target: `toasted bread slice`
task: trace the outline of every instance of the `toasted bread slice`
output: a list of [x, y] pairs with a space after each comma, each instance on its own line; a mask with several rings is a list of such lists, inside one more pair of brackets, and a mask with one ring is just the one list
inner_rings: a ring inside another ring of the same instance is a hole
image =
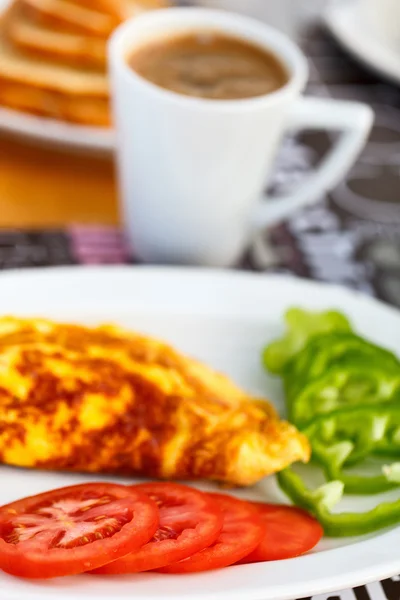
[[103, 37], [108, 37], [121, 20], [119, 17], [96, 10], [92, 10], [81, 5], [76, 4], [68, 0], [20, 0], [22, 6], [27, 10], [30, 18], [46, 26], [52, 27], [70, 32], [81, 33]]
[[99, 98], [107, 98], [109, 94], [109, 87], [107, 75], [99, 71], [63, 65], [53, 62], [43, 60], [25, 55], [12, 46], [0, 31], [0, 75], [1, 81], [6, 81], [29, 85], [35, 88], [52, 90], [56, 92], [79, 96], [87, 95]]
[[108, 14], [113, 15], [122, 20], [128, 17], [139, 13], [143, 11], [151, 10], [170, 6], [170, 2], [167, 0], [70, 0], [71, 3]]
[[110, 127], [110, 112], [108, 100], [84, 95], [79, 96], [62, 94], [52, 90], [41, 88], [34, 88], [29, 85], [12, 82], [0, 78], [0, 105], [11, 109], [57, 120], [86, 126], [103, 127]]
[[[87, 125], [110, 126], [110, 120], [108, 79], [105, 69], [105, 49], [107, 36], [118, 21], [144, 10], [152, 9], [162, 5], [165, 0], [16, 0], [10, 10], [0, 19], [0, 105], [26, 112]], [[114, 15], [107, 14], [107, 2], [114, 3]], [[117, 6], [119, 17], [115, 16]], [[95, 5], [99, 10], [91, 10]]]
[[116, 0], [117, 3], [119, 3], [119, 14], [123, 20], [130, 17], [141, 13], [142, 12], [150, 10], [154, 10], [171, 6], [171, 2], [168, 0]]
[[106, 70], [106, 39], [94, 36], [60, 31], [56, 31], [40, 23], [32, 21], [27, 17], [26, 12], [17, 8], [8, 19], [7, 35], [11, 42], [19, 49], [31, 54], [63, 62], [67, 64], [86, 66]]
[[109, 85], [106, 73], [86, 68], [69, 66], [27, 55], [19, 50], [11, 43], [6, 34], [10, 14], [0, 22], [0, 104], [10, 108], [29, 112], [41, 115], [88, 125], [109, 125], [110, 121], [109, 108]]
[[101, 0], [95, 9], [89, 7], [95, 5], [96, 0], [85, 0], [85, 5], [77, 0], [19, 0], [30, 13], [31, 18], [47, 26], [70, 32], [104, 37], [108, 37], [115, 28], [121, 21], [145, 11], [167, 6], [166, 0], [116, 0], [112, 2], [113, 7], [107, 10], [108, 0]]
[[120, 0], [70, 0], [73, 4], [84, 7], [88, 9], [107, 14], [113, 15], [119, 19], [120, 13]]

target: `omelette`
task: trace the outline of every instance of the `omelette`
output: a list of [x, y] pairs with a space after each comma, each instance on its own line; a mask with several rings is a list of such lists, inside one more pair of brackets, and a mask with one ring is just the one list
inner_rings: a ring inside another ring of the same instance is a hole
[[195, 360], [181, 354], [163, 342], [109, 325], [92, 328], [69, 324], [61, 324], [42, 319], [25, 319], [0, 317], [0, 463], [27, 468], [134, 476], [179, 480], [211, 479], [230, 486], [249, 486], [296, 461], [308, 461], [311, 452], [307, 439], [290, 424], [280, 420], [272, 406], [248, 395], [227, 378]]

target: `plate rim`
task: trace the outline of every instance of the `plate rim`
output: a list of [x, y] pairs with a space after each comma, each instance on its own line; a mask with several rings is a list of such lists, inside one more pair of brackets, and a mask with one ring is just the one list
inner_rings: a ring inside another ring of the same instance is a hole
[[114, 130], [105, 128], [85, 126], [42, 117], [14, 110], [4, 107], [0, 107], [0, 130], [19, 137], [23, 136], [31, 140], [35, 140], [44, 144], [79, 150], [89, 150], [111, 153], [116, 148]]
[[381, 43], [373, 35], [369, 35], [365, 28], [360, 24], [360, 20], [357, 21], [358, 27], [351, 27], [357, 17], [357, 3], [353, 0], [345, 2], [332, 3], [326, 10], [323, 16], [323, 22], [327, 28], [336, 40], [342, 47], [346, 51], [366, 68], [370, 69], [376, 74], [398, 85], [400, 84], [400, 67], [396, 66], [399, 64], [400, 53]]
[[172, 277], [200, 279], [212, 279], [226, 282], [236, 279], [244, 282], [266, 280], [290, 286], [299, 285], [306, 287], [311, 291], [320, 290], [327, 290], [347, 296], [351, 299], [359, 301], [364, 304], [378, 307], [395, 318], [400, 318], [400, 309], [380, 299], [359, 290], [335, 283], [316, 280], [292, 274], [249, 271], [244, 269], [228, 269], [221, 267], [201, 267], [148, 264], [93, 265], [92, 265], [73, 265], [60, 265], [41, 267], [34, 267], [12, 268], [0, 271], [0, 286], [7, 279], [16, 281], [28, 278], [38, 278], [50, 279], [54, 277], [75, 276], [79, 279], [97, 278], [104, 276], [116, 278], [136, 274], [144, 278], [152, 279], [160, 276], [168, 278]]
[[[351, 588], [397, 575], [400, 570], [400, 557], [396, 558], [391, 550], [400, 542], [400, 526], [371, 538], [339, 548], [330, 549], [286, 561], [236, 567], [243, 576], [234, 577], [237, 572], [229, 569], [220, 572], [214, 581], [219, 583], [216, 589], [209, 578], [214, 574], [207, 574], [184, 577], [168, 577], [171, 587], [183, 584], [181, 592], [172, 595], [156, 584], [150, 594], [136, 593], [137, 600], [160, 600], [164, 598], [202, 598], [207, 594], [209, 600], [267, 600], [287, 600]], [[11, 270], [0, 273], [0, 289], [18, 285], [29, 288], [33, 280], [37, 281], [37, 289], [46, 284], [51, 290], [52, 281], [56, 289], [62, 281], [65, 285], [76, 285], [81, 279], [88, 286], [95, 280], [104, 281], [110, 288], [110, 277], [124, 282], [134, 290], [138, 282], [149, 282], [160, 277], [179, 282], [191, 290], [193, 281], [197, 279], [200, 286], [208, 279], [210, 285], [218, 281], [243, 288], [245, 283], [254, 290], [273, 285], [298, 286], [315, 293], [322, 289], [341, 295], [344, 301], [349, 298], [385, 312], [400, 322], [400, 312], [395, 308], [365, 294], [334, 284], [328, 284], [286, 275], [204, 268], [127, 265], [123, 266], [99, 266], [93, 267], [67, 266]], [[81, 591], [75, 587], [69, 592], [57, 587], [53, 590], [49, 587], [36, 585], [13, 590], [3, 585], [0, 595], [8, 600], [20, 600], [29, 598], [45, 600], [56, 596], [61, 599], [87, 600], [88, 595], [85, 585]], [[296, 582], [295, 590], [287, 575], [295, 562], [297, 572], [302, 574], [302, 580]], [[237, 586], [233, 584], [238, 578], [246, 581], [246, 589]], [[113, 598], [125, 598], [125, 594], [119, 595], [116, 588]], [[348, 567], [357, 556], [359, 565]], [[227, 590], [220, 588], [224, 581], [228, 586]], [[162, 576], [151, 574], [159, 581]], [[207, 591], [201, 591], [203, 585]]]

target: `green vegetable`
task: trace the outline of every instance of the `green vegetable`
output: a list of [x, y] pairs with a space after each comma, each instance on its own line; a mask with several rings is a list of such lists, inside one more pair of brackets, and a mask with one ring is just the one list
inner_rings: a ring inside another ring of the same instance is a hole
[[346, 361], [342, 359], [318, 378], [304, 384], [302, 390], [288, 403], [289, 415], [293, 423], [301, 428], [307, 425], [320, 415], [342, 410], [350, 409], [357, 405], [377, 405], [392, 402], [396, 397], [400, 389], [400, 364], [398, 370], [388, 369], [380, 365], [378, 360], [374, 361], [360, 358]]
[[350, 332], [335, 331], [330, 333], [316, 336], [309, 341], [307, 345], [292, 358], [287, 365], [282, 375], [284, 379], [287, 398], [289, 405], [301, 393], [305, 385], [324, 376], [330, 368], [340, 366], [345, 369], [351, 366], [370, 368], [383, 371], [388, 374], [392, 373], [395, 379], [399, 379], [400, 363], [394, 354], [375, 345]]
[[352, 464], [356, 464], [373, 453], [375, 445], [381, 442], [386, 437], [388, 429], [394, 426], [400, 426], [400, 405], [387, 405], [379, 407], [376, 411], [371, 411], [370, 407], [357, 407], [347, 411], [340, 411], [328, 417], [319, 418], [303, 432], [309, 437], [313, 452], [313, 457], [323, 468], [327, 480], [340, 480], [344, 485], [346, 493], [359, 494], [375, 494], [389, 490], [400, 484], [400, 478], [398, 482], [392, 477], [388, 477], [384, 471], [380, 474], [372, 476], [364, 476], [345, 472], [345, 467]]
[[[312, 460], [322, 468], [327, 483], [314, 491], [307, 489], [300, 476], [288, 468], [278, 475], [278, 479], [282, 488], [294, 502], [313, 512], [323, 525], [327, 535], [336, 536], [360, 535], [400, 522], [400, 501], [381, 504], [367, 513], [333, 513], [332, 509], [345, 492], [356, 494], [374, 494], [389, 490], [400, 485], [400, 368], [400, 362], [394, 354], [362, 338], [353, 332], [347, 318], [337, 312], [314, 313], [292, 308], [285, 316], [287, 331], [283, 338], [274, 342], [263, 351], [264, 365], [272, 372], [280, 375], [283, 380], [290, 419], [308, 436], [312, 449]], [[368, 477], [355, 470], [363, 467], [375, 455], [389, 456], [396, 461], [381, 468], [380, 472]]]
[[[356, 465], [369, 456], [389, 437], [390, 431], [398, 417], [398, 406], [389, 404], [376, 410], [372, 410], [368, 407], [357, 406], [347, 411], [338, 411], [327, 416], [320, 417], [304, 430], [315, 449], [315, 457], [319, 452], [319, 446], [325, 448], [334, 447], [343, 442], [347, 442], [347, 448], [351, 447], [351, 451], [348, 451], [342, 462], [344, 466]], [[396, 454], [393, 449], [392, 455]]]
[[[374, 454], [379, 456], [394, 457], [400, 457], [400, 425], [395, 422], [391, 422], [387, 425], [385, 436], [376, 443], [373, 450]], [[392, 403], [400, 406], [400, 394], [397, 394]]]
[[351, 326], [347, 318], [340, 313], [335, 311], [328, 311], [320, 313], [310, 312], [300, 309], [294, 308], [287, 311], [285, 316], [285, 320], [287, 327], [287, 331], [283, 338], [272, 343], [265, 350], [263, 356], [264, 365], [271, 372], [277, 374], [281, 373], [290, 359], [302, 349], [313, 336], [324, 333], [328, 333], [332, 331], [351, 331]]
[[383, 467], [383, 472], [389, 482], [390, 481], [399, 484], [400, 482], [400, 463], [394, 463], [391, 465], [387, 465]]
[[398, 524], [400, 520], [400, 499], [393, 502], [379, 504], [372, 510], [362, 513], [333, 513], [332, 509], [341, 499], [343, 491], [343, 483], [339, 481], [332, 481], [315, 490], [308, 489], [299, 475], [290, 468], [278, 473], [278, 480], [281, 488], [295, 504], [311, 512], [319, 521], [324, 529], [325, 535], [332, 537], [348, 537], [362, 535], [376, 531], [382, 528]]

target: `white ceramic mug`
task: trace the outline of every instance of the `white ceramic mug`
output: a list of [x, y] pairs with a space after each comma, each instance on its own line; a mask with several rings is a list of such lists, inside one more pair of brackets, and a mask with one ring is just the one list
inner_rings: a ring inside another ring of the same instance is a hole
[[[117, 134], [117, 154], [122, 213], [136, 256], [145, 262], [229, 266], [239, 258], [253, 229], [277, 223], [293, 211], [318, 200], [325, 192], [336, 185], [355, 161], [369, 133], [373, 118], [371, 110], [362, 104], [319, 98], [300, 97], [307, 79], [307, 62], [300, 50], [283, 34], [253, 19], [223, 11], [192, 8], [172, 8], [148, 13], [121, 25], [111, 37], [109, 52], [114, 118]], [[289, 79], [286, 85], [274, 93], [245, 100], [208, 100], [180, 95], [152, 84], [134, 72], [126, 60], [130, 54], [148, 42], [203, 29], [216, 31], [250, 41], [275, 53], [287, 67]], [[342, 132], [333, 148], [309, 179], [288, 196], [270, 203], [263, 195], [267, 176], [273, 164], [278, 144], [286, 131], [303, 129], [333, 130]]]

